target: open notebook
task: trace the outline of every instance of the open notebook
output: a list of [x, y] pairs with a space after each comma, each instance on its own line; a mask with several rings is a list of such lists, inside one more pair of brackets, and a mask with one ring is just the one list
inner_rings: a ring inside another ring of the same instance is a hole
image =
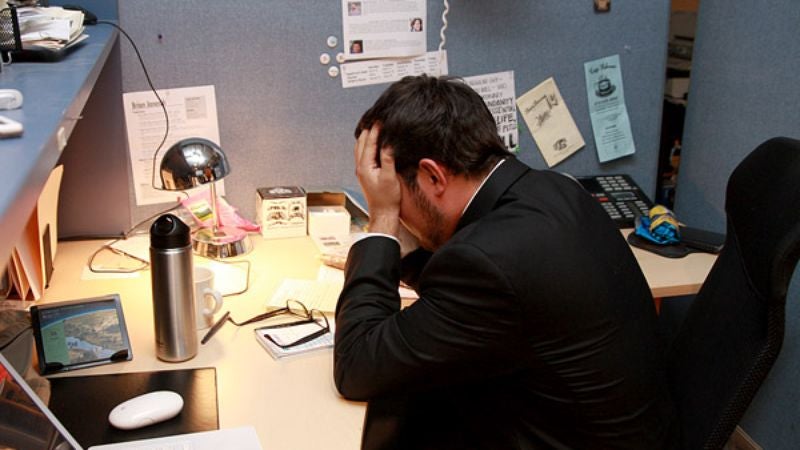
[[[32, 390], [0, 352], [0, 448], [75, 450], [84, 450], [76, 440]], [[217, 450], [223, 448], [233, 448], [245, 450], [262, 450], [255, 430], [251, 427], [236, 428], [193, 433], [89, 447], [89, 450], [109, 450], [124, 449], [129, 450], [174, 449]], [[108, 426], [105, 422], [97, 426]]]

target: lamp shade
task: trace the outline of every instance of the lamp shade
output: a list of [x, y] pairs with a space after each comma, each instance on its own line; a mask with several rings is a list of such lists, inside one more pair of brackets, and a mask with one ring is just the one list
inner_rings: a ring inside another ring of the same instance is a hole
[[164, 189], [171, 190], [184, 190], [215, 181], [224, 177], [230, 173], [230, 167], [224, 153], [218, 145], [209, 140], [201, 138], [187, 138], [177, 142], [168, 149], [161, 162], [160, 169], [160, 175]]

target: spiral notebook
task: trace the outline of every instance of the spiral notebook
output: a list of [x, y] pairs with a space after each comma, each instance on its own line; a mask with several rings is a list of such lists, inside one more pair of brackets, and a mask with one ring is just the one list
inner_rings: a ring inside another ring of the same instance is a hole
[[[335, 326], [332, 319], [329, 319], [329, 331], [321, 336], [308, 342], [286, 348], [280, 347], [273, 342], [284, 344], [296, 341], [321, 329], [317, 323], [310, 323], [281, 328], [258, 328], [254, 330], [257, 341], [276, 359], [282, 358], [288, 356], [305, 353], [317, 350], [333, 347], [334, 343]], [[266, 335], [270, 336], [272, 340], [268, 339]]]

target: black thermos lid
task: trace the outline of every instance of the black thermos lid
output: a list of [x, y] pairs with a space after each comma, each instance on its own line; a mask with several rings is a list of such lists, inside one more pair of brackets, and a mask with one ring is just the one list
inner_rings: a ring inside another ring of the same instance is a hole
[[150, 229], [151, 247], [158, 249], [162, 249], [183, 248], [191, 244], [190, 233], [190, 229], [182, 220], [171, 214], [164, 214], [154, 221]]

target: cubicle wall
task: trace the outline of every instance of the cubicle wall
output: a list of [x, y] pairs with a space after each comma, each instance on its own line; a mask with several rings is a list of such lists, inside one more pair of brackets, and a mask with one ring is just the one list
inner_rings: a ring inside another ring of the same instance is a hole
[[[342, 44], [333, 50], [326, 46], [327, 36], [342, 38], [341, 1], [240, 0], [231, 3], [208, 0], [119, 1], [119, 23], [137, 43], [156, 88], [178, 88], [205, 85], [215, 85], [221, 145], [229, 157], [233, 173], [226, 180], [227, 199], [251, 220], [254, 216], [256, 187], [289, 184], [311, 187], [357, 187], [351, 155], [354, 125], [364, 110], [370, 106], [387, 85], [343, 89], [340, 78], [331, 78], [319, 60], [320, 54], [342, 52]], [[669, 0], [614, 2], [610, 13], [595, 13], [592, 1], [536, 0], [498, 0], [490, 2], [451, 1], [446, 33], [450, 75], [467, 76], [514, 70], [517, 96], [553, 76], [586, 142], [586, 147], [554, 169], [579, 174], [627, 172], [650, 193], [654, 190], [659, 136], [669, 10]], [[583, 62], [615, 54], [620, 55], [626, 100], [637, 154], [602, 165], [598, 163], [588, 112]], [[148, 90], [142, 70], [127, 42], [121, 42], [123, 90], [129, 92]], [[438, 49], [443, 2], [428, 0], [427, 50]], [[521, 159], [539, 169], [546, 166], [520, 116]], [[136, 207], [131, 185], [130, 208], [134, 222], [158, 211], [158, 206]]]
[[[725, 229], [724, 202], [726, 182], [735, 166], [758, 145], [771, 137], [784, 136], [800, 139], [800, 87], [797, 73], [800, 57], [800, 2], [792, 0], [746, 2], [722, 0], [702, 0], [699, 11], [690, 90], [675, 207], [678, 217], [691, 224], [720, 231]], [[797, 386], [800, 369], [800, 277], [797, 270], [787, 300], [787, 325], [784, 346], [777, 362], [742, 423], [743, 428], [765, 449], [795, 449], [800, 438], [797, 420], [800, 415], [800, 390]]]

